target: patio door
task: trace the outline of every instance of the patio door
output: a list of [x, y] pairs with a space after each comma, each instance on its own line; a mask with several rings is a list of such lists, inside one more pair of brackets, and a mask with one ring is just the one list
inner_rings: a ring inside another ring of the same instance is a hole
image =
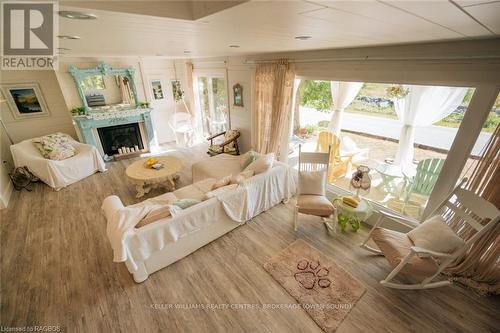
[[223, 73], [218, 74], [200, 73], [195, 76], [195, 88], [198, 110], [201, 122], [201, 129], [205, 137], [207, 137], [224, 131], [229, 128], [229, 114], [226, 77]]

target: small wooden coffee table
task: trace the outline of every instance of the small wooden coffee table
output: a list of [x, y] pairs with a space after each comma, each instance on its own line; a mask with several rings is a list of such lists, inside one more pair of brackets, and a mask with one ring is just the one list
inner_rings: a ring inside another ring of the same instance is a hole
[[171, 156], [161, 156], [157, 158], [159, 163], [163, 163], [163, 168], [157, 170], [155, 169], [145, 167], [144, 165], [147, 159], [143, 159], [136, 161], [127, 167], [126, 172], [127, 176], [135, 186], [137, 191], [136, 198], [140, 198], [150, 191], [151, 189], [162, 186], [167, 186], [169, 191], [175, 190], [175, 182], [179, 177], [179, 173], [181, 169], [181, 163], [179, 159]]

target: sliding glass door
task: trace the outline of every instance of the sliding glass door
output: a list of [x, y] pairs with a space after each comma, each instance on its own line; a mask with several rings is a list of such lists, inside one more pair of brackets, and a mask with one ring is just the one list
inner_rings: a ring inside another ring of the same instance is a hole
[[210, 136], [225, 131], [228, 127], [228, 103], [226, 81], [223, 76], [201, 75], [197, 77], [198, 99], [200, 111], [200, 117], [204, 136]]

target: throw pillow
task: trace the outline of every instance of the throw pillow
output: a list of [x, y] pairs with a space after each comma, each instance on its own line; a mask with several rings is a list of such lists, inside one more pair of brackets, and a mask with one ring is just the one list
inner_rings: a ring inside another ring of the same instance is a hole
[[251, 150], [240, 156], [240, 164], [241, 170], [243, 170], [258, 157], [258, 155], [255, 151]]
[[230, 184], [231, 180], [231, 175], [229, 175], [222, 178], [220, 178], [217, 182], [216, 181], [212, 187], [212, 190], [214, 190], [216, 189]]
[[56, 134], [51, 134], [37, 138], [31, 139], [34, 145], [40, 152], [43, 157], [47, 159], [56, 160], [63, 160], [71, 157], [76, 154], [76, 150], [71, 144], [72, 139], [69, 135], [62, 133], [54, 133]]
[[209, 199], [226, 192], [229, 191], [236, 189], [239, 186], [236, 184], [230, 184], [211, 191], [206, 193], [206, 198]]
[[180, 199], [176, 201], [171, 204], [181, 208], [182, 209], [186, 209], [201, 202], [200, 200], [194, 199]]
[[318, 195], [325, 196], [326, 176], [326, 171], [316, 171], [306, 172], [302, 171], [304, 172], [299, 172], [299, 192], [302, 196], [302, 194], [314, 195]]
[[254, 170], [247, 170], [245, 171], [244, 171], [235, 176], [232, 176], [231, 179], [230, 184], [239, 184], [247, 179], [252, 177], [255, 173]]
[[439, 214], [428, 219], [414, 229], [407, 233], [408, 236], [415, 246], [438, 252], [451, 253], [465, 244], [465, 241], [456, 235], [454, 231], [449, 227]]
[[243, 171], [252, 170], [256, 173], [254, 174], [259, 174], [267, 171], [272, 168], [274, 161], [275, 157], [274, 153], [269, 153], [258, 158], [247, 166]]
[[136, 228], [139, 228], [162, 219], [166, 218], [170, 216], [175, 216], [175, 214], [182, 210], [180, 207], [171, 205], [166, 205], [164, 206], [153, 210], [144, 217], [136, 226]]

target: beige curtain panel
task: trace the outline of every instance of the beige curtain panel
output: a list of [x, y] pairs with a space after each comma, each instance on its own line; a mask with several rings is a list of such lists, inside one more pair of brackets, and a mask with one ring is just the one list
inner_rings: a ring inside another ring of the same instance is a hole
[[254, 124], [252, 132], [252, 145], [255, 151], [263, 154], [274, 152], [278, 158], [281, 141], [287, 129], [290, 125], [293, 93], [293, 86], [295, 74], [294, 70], [287, 60], [279, 60], [278, 62], [258, 64], [256, 68], [253, 100], [254, 114]]
[[[447, 271], [453, 279], [466, 285], [484, 294], [500, 294], [500, 225], [498, 224], [476, 241], [462, 259], [456, 262], [454, 266], [449, 268]], [[475, 192], [485, 199], [491, 202], [498, 208], [500, 207], [500, 124], [491, 137], [480, 158], [475, 165], [471, 176], [467, 184], [467, 188]], [[466, 238], [471, 236], [475, 232], [462, 219], [456, 219], [451, 225], [453, 229], [458, 231]]]

